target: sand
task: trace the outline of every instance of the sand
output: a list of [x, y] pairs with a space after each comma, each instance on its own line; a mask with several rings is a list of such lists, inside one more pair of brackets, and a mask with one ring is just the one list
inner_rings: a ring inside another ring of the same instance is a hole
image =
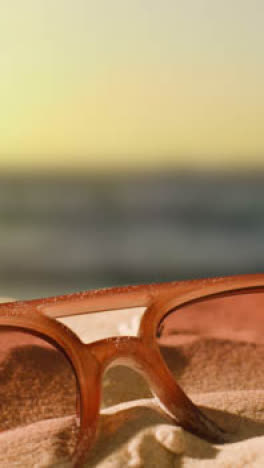
[[[230, 443], [222, 445], [212, 444], [176, 426], [162, 411], [143, 379], [131, 370], [119, 366], [108, 371], [103, 382], [103, 398], [97, 442], [85, 466], [102, 468], [141, 467], [147, 468], [240, 467], [264, 467], [264, 377], [261, 372], [264, 355], [263, 324], [259, 311], [245, 329], [241, 330], [241, 318], [244, 312], [239, 307], [239, 314], [228, 324], [228, 330], [219, 327], [208, 315], [204, 315], [204, 323], [199, 319], [199, 332], [196, 318], [186, 315], [188, 321], [181, 323], [182, 331], [173, 338], [164, 336], [163, 353], [183, 388], [198, 406], [220, 425], [231, 433]], [[0, 433], [0, 467], [67, 467], [66, 456], [71, 447], [69, 432], [74, 419], [66, 413], [72, 401], [68, 398], [67, 383], [71, 389], [70, 376], [63, 371], [65, 386], [53, 378], [52, 385], [52, 394], [58, 413], [51, 419], [39, 422], [29, 420], [25, 426]], [[98, 337], [122, 334], [135, 334], [142, 309], [138, 309], [131, 317], [131, 311], [120, 313], [109, 313], [107, 322], [103, 314], [97, 314], [91, 327], [91, 315], [65, 319], [65, 323], [71, 326], [87, 343]], [[34, 383], [41, 407], [48, 407], [48, 392], [40, 394], [38, 382], [43, 385], [47, 368], [42, 368], [38, 373], [25, 375], [23, 384], [25, 392]], [[0, 346], [0, 369], [17, 369], [17, 353], [7, 352]], [[9, 414], [17, 417], [17, 402], [14, 397], [8, 401]], [[61, 363], [54, 360], [50, 367], [50, 376], [56, 373]], [[39, 357], [45, 360], [45, 353], [49, 356], [52, 351], [47, 347]], [[6, 396], [2, 392], [0, 411], [3, 411]], [[36, 354], [36, 347], [34, 353], [25, 355], [29, 363]]]

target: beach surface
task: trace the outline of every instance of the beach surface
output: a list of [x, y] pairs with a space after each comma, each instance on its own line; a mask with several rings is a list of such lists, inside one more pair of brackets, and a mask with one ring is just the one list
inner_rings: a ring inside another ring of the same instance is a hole
[[[103, 395], [97, 442], [85, 466], [102, 468], [141, 467], [147, 468], [240, 467], [264, 467], [264, 378], [262, 370], [264, 355], [264, 324], [260, 312], [263, 301], [259, 295], [257, 307], [246, 314], [250, 305], [244, 298], [242, 306], [238, 306], [221, 328], [215, 318], [217, 309], [212, 307], [198, 320], [197, 313], [186, 312], [186, 322], [183, 315], [177, 325], [177, 333], [167, 333], [161, 339], [162, 353], [180, 385], [198, 406], [212, 419], [230, 433], [230, 443], [222, 445], [209, 443], [175, 425], [161, 409], [158, 402], [151, 393], [146, 382], [132, 370], [119, 366], [108, 370], [103, 381]], [[3, 411], [8, 411], [10, 426], [8, 430], [1, 428], [0, 437], [0, 467], [67, 467], [67, 455], [72, 449], [73, 439], [72, 395], [74, 384], [68, 368], [59, 360], [51, 359], [53, 350], [46, 346], [41, 347], [36, 338], [30, 347], [16, 335], [16, 349], [6, 334], [0, 342], [0, 391], [1, 397], [0, 416], [3, 421]], [[105, 336], [135, 335], [143, 309], [120, 311], [63, 319], [86, 343]], [[11, 375], [19, 375], [19, 360], [22, 355], [28, 371], [23, 374], [23, 388], [15, 386]], [[32, 387], [38, 403], [30, 406], [32, 420], [26, 420], [25, 396], [32, 395]], [[50, 407], [56, 407], [56, 413], [52, 418], [40, 420], [40, 408], [43, 413]], [[42, 364], [41, 368], [33, 368], [37, 357]], [[15, 422], [19, 412], [22, 423], [20, 427]], [[168, 330], [176, 326], [170, 320]]]

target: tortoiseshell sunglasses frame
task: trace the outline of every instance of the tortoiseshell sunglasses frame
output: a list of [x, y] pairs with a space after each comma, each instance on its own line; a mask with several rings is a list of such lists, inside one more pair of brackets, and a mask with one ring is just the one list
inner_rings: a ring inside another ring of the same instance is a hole
[[[165, 283], [111, 288], [77, 293], [61, 296], [25, 301], [17, 301], [0, 304], [0, 326], [16, 327], [33, 332], [51, 341], [64, 352], [74, 369], [80, 394], [80, 424], [78, 440], [72, 459], [72, 464], [74, 468], [83, 466], [89, 451], [95, 443], [100, 407], [102, 377], [108, 366], [122, 363], [138, 371], [147, 381], [153, 393], [159, 400], [163, 409], [172, 417], [175, 423], [203, 438], [219, 443], [228, 441], [228, 434], [207, 417], [202, 412], [188, 397], [177, 383], [161, 355], [157, 341], [157, 334], [159, 325], [164, 316], [174, 309], [206, 298], [260, 291], [264, 292], [264, 273], [204, 279], [181, 281]], [[138, 336], [116, 337], [108, 338], [85, 344], [71, 330], [55, 318], [135, 307], [146, 307], [140, 322]]]

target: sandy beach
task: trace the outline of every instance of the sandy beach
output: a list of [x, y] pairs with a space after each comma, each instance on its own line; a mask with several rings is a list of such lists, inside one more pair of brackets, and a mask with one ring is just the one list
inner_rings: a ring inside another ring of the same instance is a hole
[[[264, 381], [262, 366], [264, 356], [263, 325], [259, 306], [251, 315], [242, 331], [241, 324], [247, 309], [245, 300], [244, 313], [242, 307], [230, 318], [227, 329], [220, 327], [216, 320], [210, 320], [210, 312], [197, 322], [197, 314], [186, 313], [186, 322], [180, 317], [182, 331], [175, 336], [164, 336], [162, 352], [180, 384], [197, 405], [216, 422], [230, 432], [230, 443], [222, 445], [213, 444], [201, 439], [174, 425], [168, 416], [161, 411], [158, 401], [153, 398], [147, 385], [140, 376], [131, 370], [120, 366], [111, 369], [106, 373], [103, 383], [103, 398], [97, 442], [85, 466], [102, 468], [141, 467], [148, 468], [163, 467], [167, 468], [220, 467], [260, 467], [264, 465]], [[0, 433], [0, 467], [67, 467], [67, 454], [71, 451], [74, 438], [72, 429], [75, 420], [71, 417], [74, 383], [69, 372], [60, 359], [51, 359], [52, 350], [47, 346], [40, 349], [38, 341], [33, 342], [31, 350], [21, 341], [19, 350], [12, 351], [12, 345], [7, 337], [0, 342], [1, 401], [0, 414], [3, 422], [3, 412], [8, 408], [10, 428]], [[63, 319], [85, 342], [104, 336], [136, 334], [139, 320], [144, 309], [139, 309], [131, 315], [131, 311], [114, 313], [109, 311], [107, 322], [104, 314]], [[38, 357], [42, 363], [42, 367], [23, 375], [23, 391], [15, 387], [11, 377], [19, 372], [19, 357], [22, 353], [28, 366]], [[25, 413], [20, 408], [24, 405], [23, 394], [33, 388], [39, 400], [33, 412], [33, 419], [25, 422]], [[40, 407], [44, 413], [50, 407], [57, 407], [52, 418], [41, 421], [39, 415]], [[12, 427], [12, 421], [19, 416], [23, 421], [22, 428]]]

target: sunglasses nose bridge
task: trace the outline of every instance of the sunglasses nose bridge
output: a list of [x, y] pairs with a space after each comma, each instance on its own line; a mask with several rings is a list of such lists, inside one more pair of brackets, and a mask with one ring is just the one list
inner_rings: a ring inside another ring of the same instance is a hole
[[157, 350], [151, 346], [149, 346], [139, 337], [124, 337], [122, 336], [98, 341], [88, 345], [89, 350], [96, 359], [100, 368], [99, 374], [102, 376], [106, 369], [116, 365], [124, 365], [131, 368], [140, 374], [148, 383], [152, 391], [158, 396], [160, 396], [166, 393], [165, 389], [168, 388], [168, 382], [166, 381], [169, 377], [169, 383], [176, 384], [168, 375], [168, 372], [162, 358]]
[[101, 367], [102, 374], [108, 368], [115, 364], [122, 364], [132, 368], [141, 374], [147, 381], [153, 393], [159, 400], [166, 412], [180, 425], [186, 429], [207, 439], [216, 442], [224, 442], [230, 438], [227, 434], [196, 407], [177, 383], [170, 373], [159, 352], [154, 347], [146, 345], [140, 337], [117, 337], [95, 342], [88, 346]]
[[121, 362], [128, 365], [133, 363], [134, 368], [137, 362], [137, 361], [141, 361], [142, 351], [144, 346], [140, 338], [134, 337], [118, 337], [101, 340], [95, 342], [91, 344], [87, 345], [90, 352], [95, 357], [97, 361], [101, 366], [102, 370], [103, 370], [115, 363], [120, 364]]

